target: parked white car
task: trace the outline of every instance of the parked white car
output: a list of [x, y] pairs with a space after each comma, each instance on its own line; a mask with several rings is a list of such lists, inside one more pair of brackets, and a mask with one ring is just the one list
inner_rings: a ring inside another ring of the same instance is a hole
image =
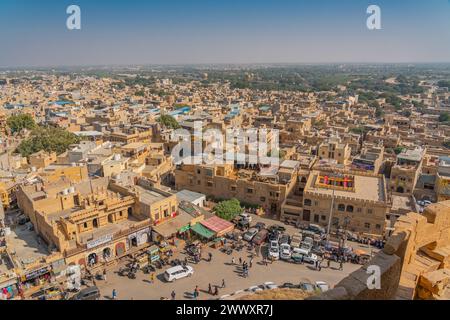
[[266, 290], [278, 289], [276, 288], [278, 288], [278, 284], [277, 286], [274, 282], [265, 282], [263, 285]]
[[271, 241], [270, 243], [268, 255], [270, 260], [271, 259], [278, 260], [280, 257], [280, 250], [279, 245], [277, 241]]
[[250, 223], [252, 222], [252, 216], [250, 214], [246, 213], [241, 213], [239, 216], [243, 219], [244, 219]]
[[193, 276], [194, 272], [193, 267], [189, 266], [177, 266], [166, 270], [164, 274], [164, 277], [166, 281], [170, 282], [187, 277]]
[[259, 231], [257, 228], [253, 228], [249, 229], [245, 234], [244, 232], [243, 239], [250, 242], [256, 235]]
[[280, 246], [280, 258], [283, 260], [290, 260], [292, 255], [291, 251], [291, 247], [290, 245], [285, 243]]
[[308, 255], [304, 256], [304, 262], [312, 264], [316, 263], [318, 260], [318, 256], [312, 253], [311, 253]]
[[308, 256], [310, 254], [310, 250], [309, 250], [305, 248], [293, 248], [293, 252], [291, 252], [299, 255]]
[[330, 288], [328, 284], [329, 283], [327, 283], [323, 281], [317, 281], [315, 284], [318, 289], [322, 292], [325, 292], [329, 290]]
[[252, 286], [247, 289], [245, 290], [249, 292], [254, 292], [263, 291], [263, 287], [262, 289], [261, 286]]

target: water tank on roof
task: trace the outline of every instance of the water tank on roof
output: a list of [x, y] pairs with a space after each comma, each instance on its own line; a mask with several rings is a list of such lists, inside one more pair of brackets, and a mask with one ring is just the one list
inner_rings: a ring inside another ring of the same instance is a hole
[[73, 186], [72, 185], [69, 189], [69, 193], [72, 194], [76, 193], [75, 192], [75, 187]]
[[68, 189], [64, 189], [63, 191], [63, 195], [68, 195], [69, 194], [69, 190]]
[[113, 159], [115, 160], [113, 161], [120, 161], [121, 159], [121, 155], [119, 154], [115, 154]]

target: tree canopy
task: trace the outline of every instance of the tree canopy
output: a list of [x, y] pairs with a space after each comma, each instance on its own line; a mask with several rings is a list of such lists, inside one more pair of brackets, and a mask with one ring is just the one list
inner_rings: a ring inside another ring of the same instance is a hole
[[236, 217], [238, 215], [243, 212], [243, 209], [240, 204], [239, 200], [235, 199], [230, 199], [232, 200], [228, 200], [220, 202], [214, 209], [216, 215], [225, 220], [230, 221]]
[[446, 122], [450, 121], [450, 114], [448, 113], [444, 113], [440, 114], [439, 118], [439, 122]]
[[12, 116], [8, 118], [7, 123], [8, 127], [11, 129], [12, 133], [16, 133], [21, 131], [24, 129], [32, 130], [32, 129], [36, 128], [36, 124], [32, 116], [28, 114], [22, 114], [18, 115]]
[[161, 124], [168, 128], [175, 129], [181, 128], [180, 127], [180, 126], [178, 122], [177, 122], [175, 118], [169, 115], [161, 115], [161, 116], [158, 120]]
[[21, 142], [16, 151], [20, 153], [22, 156], [27, 157], [34, 153], [38, 152], [42, 150], [49, 152], [55, 152], [58, 154], [64, 153], [68, 148], [71, 144], [75, 144], [80, 142], [80, 138], [73, 134], [61, 128], [51, 127], [41, 127], [39, 126], [34, 129], [31, 134], [30, 137]]

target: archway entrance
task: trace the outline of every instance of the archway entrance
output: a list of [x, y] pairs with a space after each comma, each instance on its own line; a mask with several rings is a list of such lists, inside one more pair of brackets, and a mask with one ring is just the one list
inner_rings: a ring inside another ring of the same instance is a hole
[[109, 260], [107, 259], [111, 258], [111, 249], [109, 248], [105, 248], [103, 251], [103, 259], [105, 260]]
[[396, 192], [399, 193], [404, 193], [404, 188], [400, 186], [401, 187], [398, 187]]
[[98, 261], [98, 258], [96, 253], [91, 253], [88, 257], [88, 265], [91, 266], [95, 265]]

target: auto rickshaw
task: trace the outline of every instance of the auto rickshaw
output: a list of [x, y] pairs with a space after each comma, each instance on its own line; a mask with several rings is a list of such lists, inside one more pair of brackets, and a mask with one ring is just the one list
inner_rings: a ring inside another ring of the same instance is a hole
[[352, 252], [351, 259], [353, 263], [359, 264], [363, 265], [369, 262], [371, 258], [371, 255], [365, 251], [359, 249]]

